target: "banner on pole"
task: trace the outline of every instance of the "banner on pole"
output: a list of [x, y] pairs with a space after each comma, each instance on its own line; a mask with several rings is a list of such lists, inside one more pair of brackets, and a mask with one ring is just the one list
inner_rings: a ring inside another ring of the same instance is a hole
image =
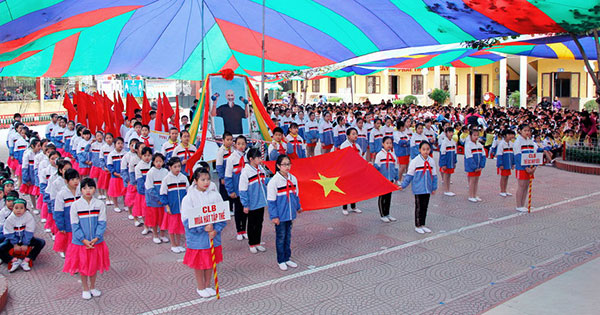
[[527, 153], [521, 155], [521, 165], [528, 166], [542, 165], [543, 163], [543, 153]]
[[143, 80], [123, 80], [123, 96], [126, 97], [128, 93], [129, 94], [130, 94], [134, 97], [143, 97], [144, 85]]
[[229, 207], [229, 201], [224, 201], [213, 204], [209, 204], [201, 206], [197, 208], [193, 209], [194, 216], [188, 220], [189, 228], [192, 228], [206, 225], [230, 220], [231, 217]]
[[177, 80], [167, 80], [149, 79], [145, 81], [146, 85], [146, 92], [148, 98], [158, 98], [159, 94], [165, 93], [167, 97], [176, 97], [176, 90]]

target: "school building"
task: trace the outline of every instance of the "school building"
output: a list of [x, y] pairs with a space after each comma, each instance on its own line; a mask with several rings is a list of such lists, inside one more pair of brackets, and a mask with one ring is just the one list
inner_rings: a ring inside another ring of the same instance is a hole
[[[430, 105], [434, 102], [426, 96], [435, 88], [441, 88], [450, 92], [450, 102], [456, 106], [480, 104], [485, 93], [491, 92], [497, 95], [499, 106], [507, 106], [508, 98], [513, 91], [528, 91], [521, 94], [518, 102], [522, 107], [526, 104], [532, 105], [541, 102], [543, 96], [551, 100], [558, 96], [563, 106], [573, 109], [581, 109], [586, 101], [593, 99], [594, 95], [593, 81], [589, 77], [582, 60], [549, 59], [521, 56], [507, 56], [507, 58], [485, 66], [466, 68], [439, 66], [423, 69], [388, 69], [365, 76], [356, 75], [351, 77], [337, 78], [324, 77], [308, 81], [306, 95], [309, 103], [321, 96], [332, 97], [340, 97], [346, 102], [363, 102], [368, 98], [371, 103], [378, 103], [382, 100], [402, 98], [407, 95], [417, 96], [420, 105]], [[295, 81], [291, 85], [299, 100], [303, 100], [304, 95], [299, 81]], [[594, 69], [598, 69], [596, 63], [592, 62]]]

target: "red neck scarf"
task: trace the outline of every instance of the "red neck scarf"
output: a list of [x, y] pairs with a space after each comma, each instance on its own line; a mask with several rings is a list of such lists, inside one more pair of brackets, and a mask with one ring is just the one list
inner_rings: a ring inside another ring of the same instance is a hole
[[[430, 177], [433, 178], [432, 169], [432, 168], [429, 162], [428, 163], [428, 159], [424, 159], [423, 171], [422, 176], [425, 176], [425, 174], [428, 170], [429, 171]], [[423, 158], [422, 155], [421, 158]]]
[[386, 169], [389, 169], [389, 162], [393, 160], [394, 162], [396, 161], [394, 160], [393, 159], [393, 155], [390, 153], [392, 152], [387, 152], [386, 159]]
[[146, 147], [149, 147], [150, 145], [149, 141], [149, 137], [143, 137], [142, 135], [142, 138]]

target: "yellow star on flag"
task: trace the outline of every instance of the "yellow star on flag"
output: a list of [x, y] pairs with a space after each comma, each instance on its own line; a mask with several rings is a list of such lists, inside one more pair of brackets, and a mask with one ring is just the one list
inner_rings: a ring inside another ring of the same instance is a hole
[[335, 191], [341, 193], [341, 194], [345, 194], [344, 190], [343, 192], [339, 187], [337, 187], [336, 183], [339, 178], [340, 177], [333, 177], [329, 178], [324, 176], [319, 173], [318, 176], [319, 174], [320, 179], [314, 179], [312, 180], [322, 186], [324, 191], [325, 197], [329, 195], [331, 191]]

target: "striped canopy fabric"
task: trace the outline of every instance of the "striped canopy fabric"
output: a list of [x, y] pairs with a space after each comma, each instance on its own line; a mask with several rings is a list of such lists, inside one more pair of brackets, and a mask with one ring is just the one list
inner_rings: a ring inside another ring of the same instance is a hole
[[[546, 37], [500, 44], [484, 50], [483, 52], [493, 52], [544, 58], [580, 60], [583, 59], [582, 55], [575, 42], [569, 35], [562, 35], [560, 36]], [[585, 36], [578, 39], [589, 59], [597, 59], [596, 45], [592, 36]]]
[[[41, 76], [54, 77], [122, 73], [177, 79], [201, 79], [201, 58], [203, 45], [205, 57], [205, 74], [217, 72], [222, 69], [230, 68], [241, 74], [256, 75], [261, 72], [263, 0], [0, 0], [0, 76]], [[584, 0], [557, 1], [552, 0], [292, 0], [265, 0], [265, 71], [271, 73], [325, 66], [376, 52], [402, 48], [444, 44], [509, 35], [567, 32], [600, 27], [600, 19], [595, 18], [600, 7], [596, 1]]]

